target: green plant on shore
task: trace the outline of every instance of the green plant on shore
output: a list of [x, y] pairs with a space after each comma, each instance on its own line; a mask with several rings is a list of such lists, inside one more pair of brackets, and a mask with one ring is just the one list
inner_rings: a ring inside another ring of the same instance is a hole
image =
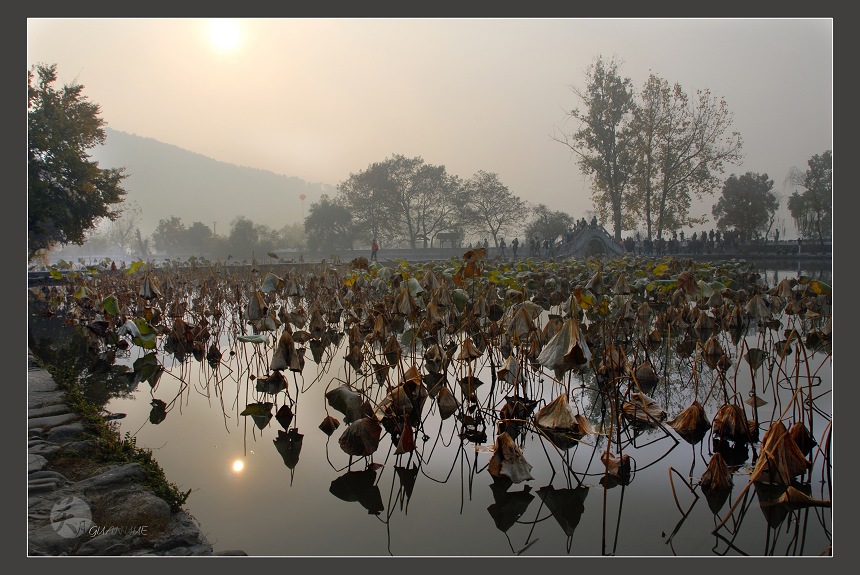
[[145, 479], [143, 483], [152, 490], [154, 494], [167, 502], [173, 512], [181, 511], [192, 490], [183, 491], [175, 484], [168, 480], [163, 470], [155, 459], [151, 450], [137, 445], [136, 438], [128, 432], [121, 437], [115, 422], [105, 421], [98, 406], [91, 403], [86, 397], [81, 379], [85, 377], [71, 367], [47, 363], [42, 366], [49, 372], [66, 394], [66, 403], [72, 411], [80, 415], [85, 427], [96, 442], [96, 449], [88, 457], [99, 463], [138, 463], [143, 470]]

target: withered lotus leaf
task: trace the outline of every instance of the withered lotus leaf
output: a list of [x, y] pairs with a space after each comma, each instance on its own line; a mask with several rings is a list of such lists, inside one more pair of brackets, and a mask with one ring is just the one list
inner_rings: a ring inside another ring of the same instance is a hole
[[294, 342], [290, 333], [284, 330], [279, 338], [278, 343], [271, 359], [269, 369], [275, 371], [279, 371], [287, 369], [290, 367], [293, 357], [296, 351]]
[[561, 328], [563, 324], [563, 320], [557, 315], [551, 315], [548, 320], [541, 333], [541, 343], [545, 345]]
[[294, 469], [297, 465], [302, 447], [303, 439], [303, 435], [294, 428], [286, 432], [279, 430], [277, 438], [273, 442], [277, 450], [281, 455], [285, 465], [290, 469]]
[[711, 426], [705, 415], [704, 407], [696, 399], [692, 404], [667, 423], [681, 436], [681, 437], [691, 444], [695, 444], [702, 440], [707, 431]]
[[527, 480], [534, 479], [530, 473], [532, 466], [525, 460], [522, 450], [508, 433], [504, 432], [497, 435], [493, 454], [488, 465], [488, 470], [491, 475], [498, 478], [506, 477], [514, 483], [520, 483]]
[[368, 270], [369, 262], [367, 258], [363, 256], [358, 256], [350, 261], [351, 268], [355, 269]]
[[584, 504], [589, 488], [584, 486], [573, 488], [566, 488], [556, 489], [551, 485], [539, 488], [537, 493], [568, 537], [572, 536], [585, 510]]
[[354, 370], [359, 371], [363, 363], [364, 358], [361, 347], [358, 345], [356, 345], [351, 347], [349, 352], [344, 358]]
[[354, 456], [367, 456], [373, 454], [378, 448], [382, 430], [382, 426], [376, 418], [370, 417], [364, 417], [349, 424], [339, 439], [339, 444], [342, 450], [349, 455]]
[[294, 415], [291, 408], [287, 404], [283, 404], [277, 411], [275, 417], [278, 422], [285, 430], [289, 429], [290, 424], [292, 421]]
[[631, 401], [625, 401], [622, 406], [622, 413], [628, 418], [634, 421], [653, 425], [657, 422], [663, 421], [666, 417], [666, 413], [654, 399], [643, 393], [631, 393]]
[[400, 436], [394, 453], [398, 455], [413, 451], [416, 447], [414, 437], [414, 432], [412, 426], [407, 423], [403, 426], [403, 430]]
[[392, 334], [387, 341], [383, 349], [386, 360], [389, 365], [394, 366], [398, 364], [401, 352], [401, 348], [396, 336]]
[[326, 435], [331, 436], [335, 430], [339, 427], [340, 423], [337, 419], [329, 415], [330, 416], [326, 416], [319, 426], [318, 426]]
[[743, 402], [752, 407], [760, 407], [763, 405], [767, 404], [767, 401], [757, 395], [752, 395]]
[[714, 318], [706, 312], [702, 310], [698, 315], [694, 324], [694, 329], [698, 331], [709, 331], [714, 329], [715, 325]]
[[631, 294], [632, 291], [626, 279], [625, 273], [622, 271], [619, 276], [613, 288], [613, 293], [623, 295]]
[[361, 418], [367, 415], [365, 405], [366, 402], [363, 396], [346, 384], [343, 384], [325, 393], [325, 396], [330, 406], [335, 409], [344, 414], [344, 422], [348, 424]]
[[486, 248], [475, 248], [464, 253], [463, 258], [464, 262], [477, 262], [485, 259], [487, 254]]
[[509, 354], [504, 362], [497, 372], [498, 379], [510, 385], [514, 385], [517, 381], [518, 378], [522, 378], [519, 372], [519, 365], [516, 358], [513, 354]]
[[809, 456], [812, 450], [817, 444], [816, 440], [813, 437], [806, 426], [802, 422], [798, 421], [790, 428], [789, 433], [794, 441], [797, 445], [804, 456]]
[[630, 458], [628, 454], [622, 454], [619, 458], [610, 452], [604, 452], [601, 456], [600, 460], [604, 463], [607, 473], [611, 476], [624, 480], [628, 479], [630, 474]]
[[693, 275], [689, 270], [685, 270], [678, 275], [677, 282], [680, 289], [683, 289], [686, 294], [692, 295], [698, 292], [699, 287]]
[[763, 350], [758, 348], [750, 348], [744, 356], [747, 362], [753, 369], [753, 370], [757, 370], [764, 362], [767, 357], [767, 353]]
[[831, 507], [831, 502], [827, 500], [814, 499], [793, 486], [789, 485], [781, 496], [777, 500], [778, 503], [784, 504], [791, 509], [805, 508], [813, 506], [818, 507]]
[[757, 481], [783, 485], [790, 485], [794, 477], [804, 473], [811, 467], [811, 463], [807, 460], [781, 420], [776, 420], [770, 427], [763, 437], [761, 448], [753, 472], [753, 476], [758, 477]]
[[144, 276], [144, 278], [139, 293], [140, 296], [148, 301], [162, 297], [160, 289], [157, 283], [147, 271]]
[[287, 382], [281, 371], [274, 371], [267, 377], [258, 377], [256, 381], [256, 390], [260, 392], [274, 395], [287, 388]]
[[572, 318], [567, 318], [559, 331], [542, 349], [537, 359], [540, 364], [550, 369], [566, 371], [587, 363], [591, 358], [591, 353], [576, 319]]
[[585, 289], [590, 291], [596, 295], [601, 296], [606, 293], [606, 288], [603, 279], [602, 271], [598, 268], [596, 272], [592, 276], [586, 284]]
[[501, 409], [499, 413], [498, 432], [507, 432], [512, 438], [516, 439], [526, 424], [538, 402], [539, 401], [517, 396], [505, 396], [505, 404]]
[[273, 404], [269, 402], [256, 403], [248, 404], [244, 410], [239, 414], [242, 416], [250, 416], [254, 421], [258, 428], [262, 430], [268, 425], [273, 415], [271, 411]]
[[433, 344], [424, 351], [424, 358], [425, 362], [424, 365], [428, 372], [436, 373], [440, 373], [443, 371], [444, 361], [444, 354], [440, 345], [438, 344]]
[[507, 326], [506, 333], [513, 341], [523, 341], [527, 339], [528, 334], [537, 329], [530, 315], [525, 307], [520, 307], [513, 315]]
[[496, 527], [504, 533], [517, 523], [527, 509], [534, 497], [530, 492], [531, 488], [527, 485], [520, 491], [509, 491], [501, 489], [497, 486], [505, 484], [504, 482], [494, 482], [492, 485], [495, 502], [489, 506], [487, 510], [493, 518]]
[[328, 491], [343, 501], [352, 502], [357, 502], [367, 510], [369, 514], [378, 515], [385, 509], [379, 488], [375, 483], [376, 477], [376, 470], [371, 468], [361, 471], [349, 471], [332, 481]]
[[394, 307], [393, 312], [400, 315], [411, 317], [415, 314], [418, 309], [418, 304], [416, 300], [412, 295], [406, 285], [404, 285], [394, 300]]
[[222, 354], [215, 344], [211, 344], [207, 352], [206, 357], [207, 361], [211, 364], [216, 364], [220, 362]]
[[600, 368], [603, 373], [612, 378], [617, 377], [625, 373], [628, 367], [627, 357], [622, 348], [613, 344], [609, 344], [604, 351], [602, 356], [602, 360]]
[[471, 337], [467, 337], [463, 342], [457, 359], [463, 361], [470, 361], [478, 358], [483, 354], [477, 347]]
[[438, 393], [436, 398], [437, 404], [439, 408], [441, 419], [445, 420], [458, 410], [459, 404], [453, 393], [448, 389], [447, 385], [443, 384]]
[[534, 418], [536, 424], [545, 428], [572, 430], [576, 428], [576, 421], [572, 410], [568, 402], [566, 393], [562, 393], [551, 402], [540, 409], [536, 412]]
[[636, 368], [635, 373], [636, 379], [641, 389], [646, 393], [654, 389], [659, 381], [659, 377], [650, 360], [646, 359]]
[[733, 485], [732, 475], [724, 458], [720, 453], [715, 453], [712, 457], [700, 479], [700, 484], [704, 491], [715, 491], [731, 489]]
[[713, 434], [722, 439], [728, 439], [738, 443], [748, 443], [751, 438], [750, 426], [746, 416], [742, 408], [735, 404], [725, 404], [718, 409], [714, 417], [712, 424]]
[[245, 309], [245, 319], [249, 322], [255, 322], [263, 318], [267, 311], [267, 305], [261, 293], [255, 289], [251, 295]]
[[757, 319], [767, 318], [771, 315], [767, 304], [760, 294], [756, 294], [746, 303], [745, 310], [749, 317]]
[[150, 401], [151, 407], [149, 418], [150, 423], [157, 425], [166, 419], [166, 403], [162, 400], [156, 398]]
[[261, 283], [261, 291], [264, 293], [270, 293], [282, 289], [284, 286], [284, 280], [268, 270]]
[[484, 383], [476, 377], [471, 375], [468, 375], [461, 378], [458, 382], [460, 386], [463, 397], [472, 400], [476, 400], [476, 390]]

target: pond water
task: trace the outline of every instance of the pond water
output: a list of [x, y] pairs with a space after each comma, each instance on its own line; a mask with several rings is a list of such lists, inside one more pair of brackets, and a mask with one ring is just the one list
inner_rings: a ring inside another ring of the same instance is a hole
[[[653, 345], [649, 358], [663, 376], [647, 393], [667, 414], [657, 425], [606, 427], [605, 411], [612, 408], [601, 399], [593, 373], [572, 371], [559, 381], [532, 369], [518, 391], [496, 376], [503, 358], [490, 348], [473, 361], [453, 360], [448, 368], [448, 382], [456, 382], [469, 372], [481, 382], [471, 403], [458, 386], [451, 387], [461, 405], [472, 405], [475, 429], [461, 416], [442, 417], [435, 396], [424, 400], [413, 448], [400, 453], [384, 428], [378, 450], [366, 457], [348, 455], [338, 443], [347, 427], [344, 414], [327, 402], [325, 394], [356, 379], [356, 371], [343, 358], [349, 353], [347, 337], [327, 348], [319, 364], [308, 354], [302, 372], [284, 371], [288, 388], [273, 395], [256, 390], [259, 377], [267, 374], [275, 344], [233, 343], [222, 333], [223, 358], [217, 364], [158, 353], [165, 370], [152, 388], [145, 380], [106, 402], [107, 412], [127, 414], [117, 422], [121, 433], [133, 433], [139, 446], [150, 447], [169, 479], [184, 490], [192, 489], [186, 505], [216, 549], [241, 549], [253, 556], [664, 556], [817, 555], [830, 553], [832, 520], [830, 507], [778, 505], [751, 482], [758, 446], [739, 446], [733, 462], [731, 449], [725, 452], [733, 471], [733, 487], [721, 505], [708, 500], [698, 483], [714, 454], [712, 433], [691, 445], [667, 423], [698, 399], [709, 421], [726, 401], [724, 381], [741, 402], [754, 392], [767, 403], [745, 411], [765, 428], [773, 421], [803, 422], [820, 445], [831, 421], [831, 356], [825, 351], [807, 351], [806, 362], [795, 363], [806, 347], [753, 371], [743, 355], [751, 349], [770, 349], [793, 319], [783, 316], [778, 325], [750, 327], [736, 343], [725, 333], [719, 339], [732, 364], [724, 372], [676, 355], [672, 345]], [[513, 483], [490, 473], [496, 429], [488, 413], [498, 413], [515, 391], [540, 400], [534, 411], [565, 394], [573, 411], [593, 424], [597, 433], [580, 435], [568, 449], [558, 449], [531, 426], [516, 438], [529, 478]], [[810, 497], [830, 501], [829, 471], [819, 444], [808, 456], [814, 463], [804, 483]], [[248, 405], [272, 402], [271, 414], [288, 404], [293, 416], [285, 426], [274, 417], [258, 426], [252, 417], [240, 415]], [[601, 457], [608, 447], [617, 456], [619, 438], [630, 461], [630, 476], [607, 476]], [[830, 270], [761, 270], [768, 286], [803, 274], [830, 283]], [[815, 409], [800, 412], [793, 397], [798, 387], [815, 397]], [[130, 366], [145, 353], [135, 345], [116, 362]], [[164, 419], [153, 424], [153, 399], [165, 402]], [[330, 436], [319, 427], [328, 415], [341, 423]], [[423, 359], [420, 353], [413, 359], [401, 356], [400, 374]], [[377, 404], [388, 390], [379, 384], [373, 391]], [[549, 316], [544, 312], [535, 322], [545, 326]]]

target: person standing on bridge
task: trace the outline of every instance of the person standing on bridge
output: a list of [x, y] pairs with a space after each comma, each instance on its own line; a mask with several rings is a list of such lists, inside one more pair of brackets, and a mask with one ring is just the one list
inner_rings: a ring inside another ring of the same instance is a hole
[[377, 255], [379, 248], [379, 243], [378, 243], [376, 238], [373, 238], [371, 246], [371, 256], [370, 260], [373, 261], [378, 261], [377, 256]]
[[519, 242], [517, 237], [516, 237], [512, 240], [511, 244], [512, 248], [513, 258], [516, 258], [518, 249]]

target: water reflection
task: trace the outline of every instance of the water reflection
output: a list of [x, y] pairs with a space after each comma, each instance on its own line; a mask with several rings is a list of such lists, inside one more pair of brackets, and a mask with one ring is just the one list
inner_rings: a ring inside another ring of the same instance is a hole
[[[618, 271], [598, 279], [592, 269], [578, 282], [560, 277], [542, 281], [575, 296], [545, 294], [547, 307], [525, 305], [514, 293], [490, 302], [491, 291], [477, 285], [466, 296], [426, 278], [419, 291], [403, 276], [401, 286], [369, 283], [343, 293], [347, 273], [326, 269], [307, 276], [292, 274], [289, 281], [305, 282], [305, 293], [349, 295], [316, 307], [306, 296], [258, 292], [258, 276], [224, 286], [218, 281], [174, 281], [172, 300], [138, 307], [142, 316], [161, 314], [160, 342], [150, 349], [137, 344], [100, 370], [122, 372], [128, 393], [107, 403], [110, 410], [129, 413], [124, 426], [150, 445], [171, 445], [156, 455], [171, 476], [215, 486], [179, 454], [201, 451], [193, 436], [230, 436], [247, 457], [254, 443], [273, 441], [255, 464], [256, 491], [281, 493], [285, 501], [266, 504], [305, 518], [307, 531], [289, 547], [262, 534], [278, 530], [277, 516], [256, 525], [260, 535], [228, 544], [256, 554], [332, 554], [313, 532], [344, 523], [359, 535], [335, 554], [380, 554], [379, 539], [385, 539], [384, 553], [399, 555], [556, 554], [600, 555], [825, 554], [830, 545], [829, 490], [829, 301], [806, 283], [795, 283], [784, 297], [785, 278], [715, 289], [725, 279], [715, 274], [686, 294], [674, 284], [643, 299], [606, 286], [621, 284]], [[815, 513], [816, 524], [779, 551], [774, 545], [778, 529], [790, 517], [806, 520]], [[218, 525], [220, 537], [233, 537], [234, 519], [218, 519], [212, 504], [195, 508], [194, 496], [188, 505], [205, 526]], [[801, 454], [803, 465], [765, 439], [780, 424]], [[630, 537], [630, 530], [659, 528], [667, 548], [654, 548], [653, 538]], [[237, 294], [230, 307], [222, 296], [202, 299], [199, 288]], [[185, 312], [200, 307], [200, 316], [178, 315], [170, 309], [181, 295]], [[276, 327], [244, 334], [245, 320]], [[434, 550], [433, 536], [445, 531], [449, 545]], [[243, 459], [231, 460], [232, 475], [246, 474]], [[255, 508], [254, 493], [230, 509]], [[750, 517], [746, 512], [758, 502], [762, 514]], [[374, 535], [374, 523], [383, 525], [385, 536]], [[702, 534], [713, 541], [703, 549]], [[823, 485], [813, 498], [811, 485]]]

